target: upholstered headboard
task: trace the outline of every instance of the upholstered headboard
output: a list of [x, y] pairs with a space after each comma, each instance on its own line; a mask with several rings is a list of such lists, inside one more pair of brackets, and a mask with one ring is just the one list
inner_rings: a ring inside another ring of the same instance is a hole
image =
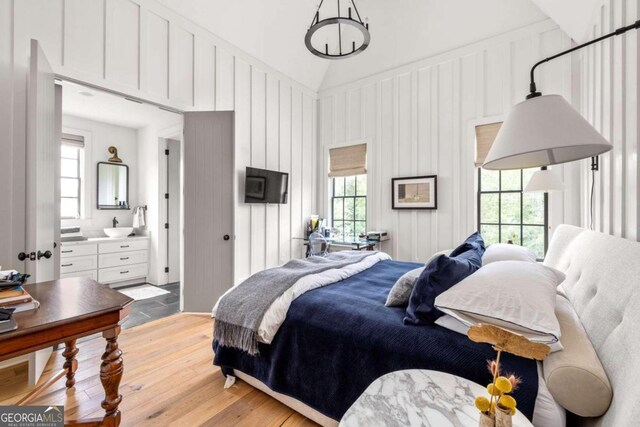
[[575, 309], [604, 367], [614, 391], [612, 403], [606, 414], [598, 419], [585, 420], [585, 424], [610, 427], [638, 425], [640, 419], [640, 243], [571, 226], [563, 225], [556, 228], [544, 264], [560, 270], [567, 274], [562, 286]]

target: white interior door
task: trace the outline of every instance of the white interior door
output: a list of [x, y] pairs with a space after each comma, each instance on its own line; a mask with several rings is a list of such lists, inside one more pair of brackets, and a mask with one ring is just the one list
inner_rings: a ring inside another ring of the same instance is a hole
[[60, 140], [57, 134], [62, 126], [56, 122], [62, 118], [56, 111], [56, 91], [53, 71], [37, 40], [31, 40], [30, 63], [28, 85], [27, 120], [26, 179], [26, 252], [30, 258], [25, 264], [27, 273], [31, 274], [30, 283], [40, 282], [57, 279], [56, 275], [55, 236], [59, 234], [59, 201], [56, 197], [59, 182], [56, 163], [60, 161]]
[[228, 289], [233, 286], [234, 250], [234, 113], [227, 112], [188, 112], [184, 114], [183, 149], [183, 279], [181, 283], [183, 311], [194, 312], [210, 312], [217, 299]]
[[[25, 252], [27, 256], [25, 267], [26, 272], [31, 275], [28, 282], [33, 283], [59, 279], [59, 249], [55, 243], [59, 232], [60, 225], [59, 186], [60, 139], [61, 125], [61, 88], [56, 88], [53, 71], [43, 51], [36, 40], [31, 40], [28, 85], [27, 114], [26, 181], [26, 228], [25, 232], [26, 242]], [[51, 353], [51, 348], [37, 351], [28, 355], [29, 367], [29, 385], [34, 386], [40, 377]]]

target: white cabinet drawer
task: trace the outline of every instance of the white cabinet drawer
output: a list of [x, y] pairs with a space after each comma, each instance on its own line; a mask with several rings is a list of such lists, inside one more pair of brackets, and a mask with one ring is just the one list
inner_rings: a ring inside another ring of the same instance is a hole
[[60, 253], [62, 258], [73, 257], [77, 256], [90, 255], [94, 255], [98, 253], [98, 245], [94, 243], [92, 244], [88, 244], [68, 245], [62, 244]]
[[127, 251], [147, 250], [148, 246], [148, 240], [144, 239], [139, 240], [132, 240], [113, 242], [104, 242], [99, 244], [99, 254], [107, 253], [111, 253]]
[[104, 254], [99, 254], [99, 268], [104, 268], [121, 266], [126, 265], [146, 263], [148, 262], [148, 253], [145, 249], [145, 251], [123, 252]]
[[148, 263], [139, 264], [116, 267], [99, 269], [98, 274], [98, 281], [101, 283], [108, 283], [146, 277], [148, 272]]
[[60, 274], [60, 279], [76, 277], [83, 278], [88, 278], [97, 281], [98, 277], [97, 270], [92, 270], [78, 272], [74, 272], [70, 273]]
[[80, 256], [62, 259], [60, 273], [63, 274], [88, 270], [97, 269], [97, 255], [87, 255], [83, 256]]

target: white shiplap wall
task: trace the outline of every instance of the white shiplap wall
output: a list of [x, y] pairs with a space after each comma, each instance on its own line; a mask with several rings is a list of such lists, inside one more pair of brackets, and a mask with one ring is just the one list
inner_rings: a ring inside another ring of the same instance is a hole
[[[638, 102], [640, 91], [638, 67], [639, 63], [640, 31], [632, 31], [585, 49], [580, 55], [580, 106], [582, 114], [613, 144], [613, 151], [600, 156], [600, 171], [596, 173], [596, 183], [594, 195], [595, 214], [593, 224], [595, 229], [602, 232], [634, 240], [640, 240], [640, 199], [638, 194], [640, 181], [638, 155], [640, 139], [639, 114]], [[636, 0], [607, 0], [601, 8], [591, 34], [594, 38], [635, 22], [640, 11], [640, 2]], [[591, 223], [589, 208], [591, 184], [591, 174], [588, 165], [584, 164], [582, 170], [582, 225], [588, 227]]]
[[[168, 106], [185, 110], [236, 110], [236, 164], [238, 181], [236, 211], [236, 282], [254, 272], [301, 255], [300, 241], [292, 241], [291, 236], [302, 236], [302, 217], [314, 213], [315, 203], [316, 93], [283, 75], [152, 0], [9, 0], [0, 2], [0, 128], [0, 151], [11, 161], [2, 161], [0, 194], [2, 219], [0, 223], [0, 266], [21, 268], [14, 254], [24, 250], [24, 166], [26, 75], [29, 38], [39, 39], [57, 74]], [[244, 168], [249, 165], [291, 171], [291, 192], [289, 204], [280, 206], [246, 206], [242, 202]]]
[[[318, 158], [319, 208], [329, 216], [329, 181], [326, 176], [328, 147], [364, 141], [368, 144], [368, 229], [388, 229], [392, 239], [389, 250], [394, 258], [415, 261], [424, 260], [438, 250], [453, 247], [476, 228], [476, 183], [477, 171], [474, 167], [474, 125], [502, 118], [512, 105], [523, 100], [528, 91], [529, 68], [538, 60], [568, 47], [571, 41], [551, 20], [540, 23], [336, 88], [319, 93], [319, 138], [320, 150]], [[391, 209], [391, 177], [438, 174], [438, 209], [434, 211], [395, 211]], [[540, 89], [545, 93], [559, 93], [571, 100], [571, 58], [566, 58], [541, 67], [537, 78]], [[550, 223], [552, 227], [560, 223], [579, 224], [579, 190], [552, 195], [550, 207]], [[579, 166], [556, 167], [568, 187], [579, 189]]]

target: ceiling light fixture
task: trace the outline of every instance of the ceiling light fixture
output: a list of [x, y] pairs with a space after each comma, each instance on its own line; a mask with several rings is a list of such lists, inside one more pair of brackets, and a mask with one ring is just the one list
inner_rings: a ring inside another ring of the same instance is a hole
[[[345, 17], [341, 16], [341, 9], [340, 0], [337, 0], [337, 14], [321, 20], [320, 13], [324, 0], [322, 0], [319, 5], [305, 37], [305, 44], [310, 52], [319, 57], [327, 59], [342, 59], [354, 56], [360, 53], [366, 49], [370, 42], [369, 23], [362, 20], [355, 4], [355, 0], [348, 0], [347, 5], [350, 3], [354, 7], [348, 6], [348, 16]], [[314, 47], [312, 38], [316, 32], [322, 28], [328, 26], [332, 26], [336, 27], [338, 45], [335, 50], [331, 49], [327, 40], [320, 49]], [[343, 24], [358, 29], [362, 34], [362, 41], [360, 45], [356, 47], [356, 41], [352, 40], [350, 46], [343, 50]], [[355, 11], [355, 18], [352, 16]]]
[[611, 144], [560, 95], [543, 95], [537, 91], [534, 75], [536, 68], [540, 65], [554, 59], [614, 36], [623, 34], [627, 31], [640, 28], [640, 19], [633, 24], [620, 28], [615, 31], [542, 60], [533, 66], [530, 73], [530, 92], [524, 101], [513, 107], [503, 124], [483, 164], [483, 168], [491, 170], [499, 170], [520, 169], [545, 166], [569, 162], [596, 156], [612, 149]]

